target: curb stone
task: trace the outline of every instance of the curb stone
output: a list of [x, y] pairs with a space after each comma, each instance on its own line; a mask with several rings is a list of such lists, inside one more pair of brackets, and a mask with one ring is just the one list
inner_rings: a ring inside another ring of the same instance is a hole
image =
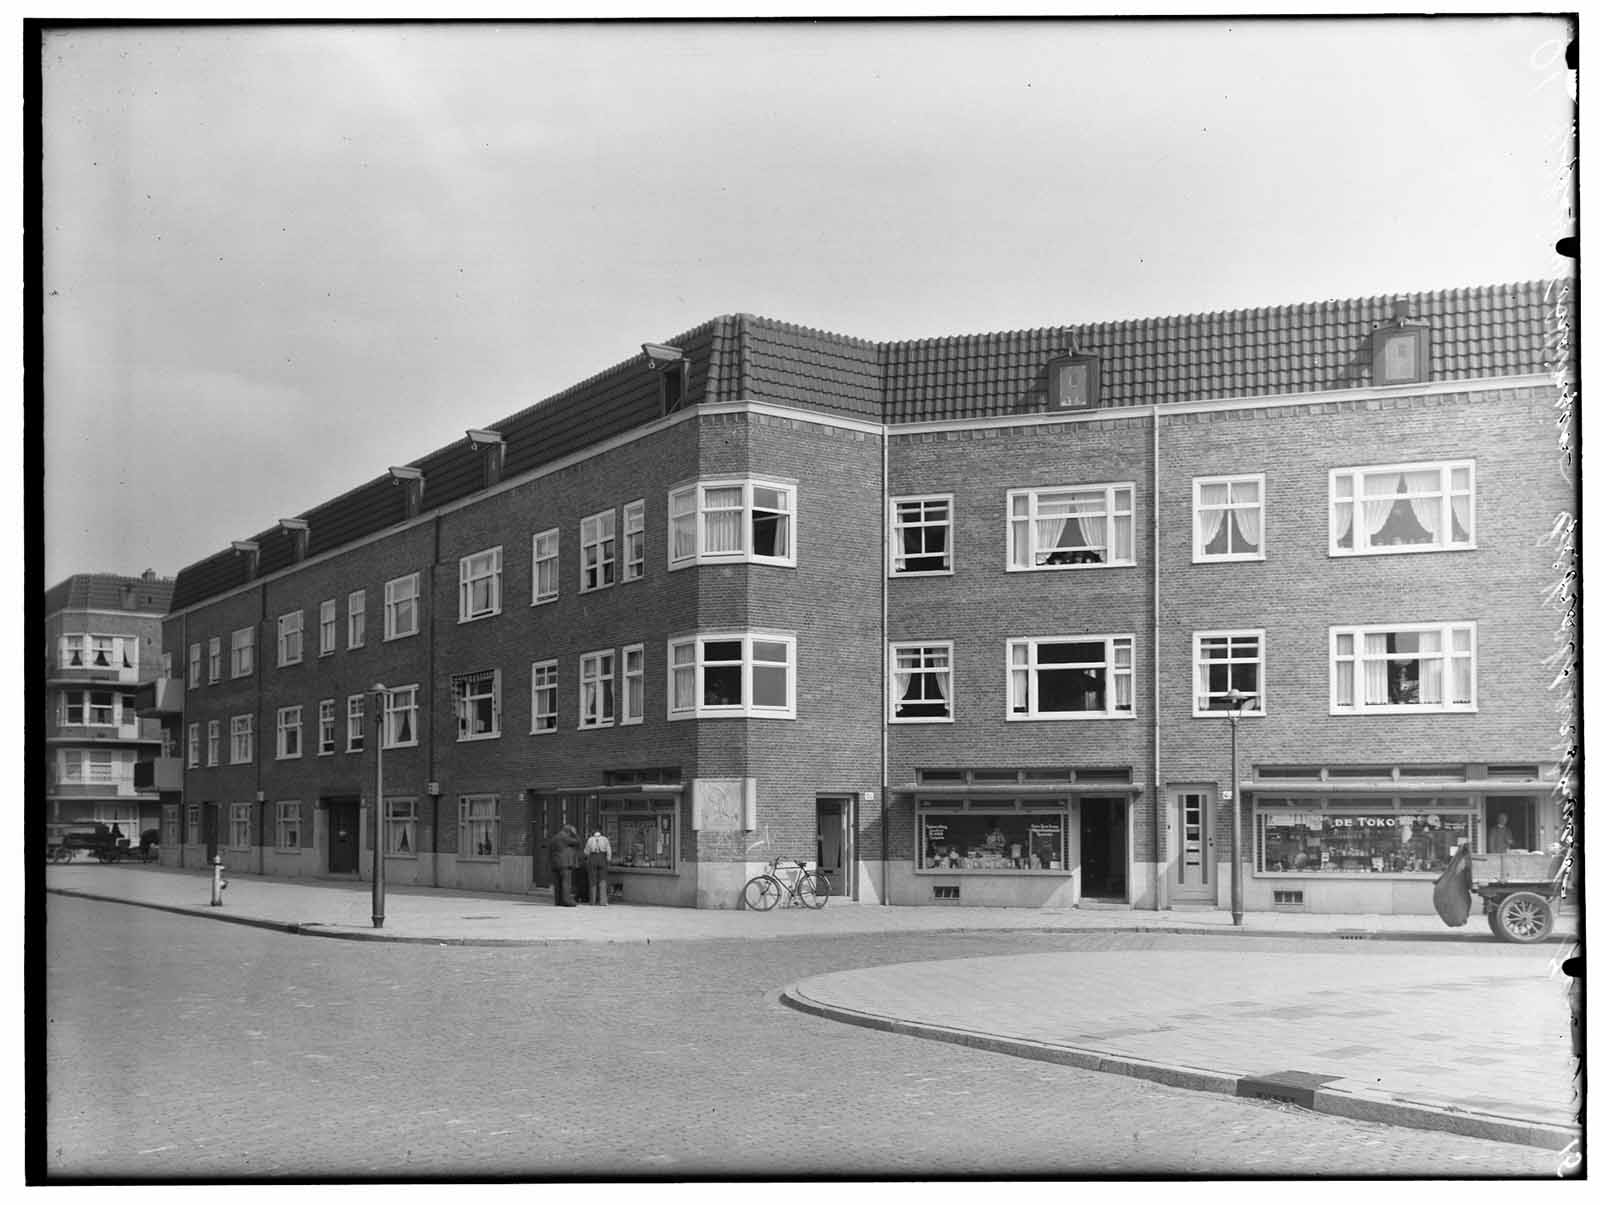
[[[1151, 1081], [1170, 1087], [1241, 1097], [1240, 1083], [1253, 1077], [1103, 1053], [1092, 1049], [988, 1034], [925, 1022], [909, 1021], [822, 1002], [805, 995], [800, 984], [791, 984], [781, 991], [779, 1001], [798, 1011], [838, 1022], [1034, 1060]], [[1578, 1128], [1477, 1113], [1342, 1088], [1318, 1088], [1301, 1107], [1329, 1115], [1531, 1146], [1560, 1151], [1582, 1137]]]

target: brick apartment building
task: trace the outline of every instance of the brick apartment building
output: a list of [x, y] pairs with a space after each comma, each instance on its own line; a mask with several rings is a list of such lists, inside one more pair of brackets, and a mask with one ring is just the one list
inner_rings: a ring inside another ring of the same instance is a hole
[[164, 633], [185, 689], [164, 715], [186, 759], [182, 801], [165, 801], [163, 859], [279, 875], [370, 874], [377, 743], [383, 744], [385, 866], [389, 881], [512, 892], [547, 884], [546, 843], [562, 822], [609, 832], [626, 899], [689, 906], [734, 907], [745, 879], [774, 853], [818, 859], [840, 895], [867, 902], [1164, 907], [1228, 900], [1235, 736], [1247, 907], [1340, 912], [1430, 912], [1431, 883], [1452, 848], [1508, 814], [1516, 847], [1544, 847], [1559, 836], [1560, 701], [1546, 663], [1565, 638], [1542, 597], [1559, 573], [1544, 536], [1576, 499], [1560, 457], [1565, 284], [1536, 283], [879, 345], [744, 315], [723, 316], [181, 571]]
[[[46, 835], [52, 845], [71, 827], [97, 823], [117, 826], [134, 845], [144, 830], [158, 827], [162, 816], [154, 771], [163, 750], [160, 724], [140, 717], [135, 700], [139, 683], [163, 677], [162, 620], [171, 603], [174, 582], [147, 571], [139, 578], [96, 573], [73, 575], [45, 591], [47, 717], [44, 729], [47, 758]], [[169, 784], [174, 791], [181, 791], [181, 778], [175, 776]]]

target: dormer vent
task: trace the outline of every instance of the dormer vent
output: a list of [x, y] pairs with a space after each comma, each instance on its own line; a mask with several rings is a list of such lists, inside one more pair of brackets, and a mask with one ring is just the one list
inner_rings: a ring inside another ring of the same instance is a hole
[[496, 431], [480, 429], [468, 429], [466, 433], [473, 450], [483, 455], [483, 474], [485, 487], [493, 486], [500, 481], [504, 466], [505, 444], [503, 435]]
[[646, 368], [657, 375], [659, 384], [659, 412], [662, 417], [681, 409], [687, 395], [688, 360], [682, 349], [668, 345], [644, 343], [642, 349], [646, 358]]
[[417, 516], [420, 511], [424, 482], [422, 470], [413, 466], [392, 466], [387, 470], [392, 480], [403, 487], [405, 491], [405, 517], [409, 519]]
[[246, 582], [255, 580], [259, 571], [259, 555], [260, 547], [258, 543], [253, 541], [233, 541], [231, 545], [234, 552], [243, 557], [245, 566], [245, 578]]
[[303, 561], [307, 556], [309, 540], [309, 523], [305, 519], [279, 519], [279, 526], [289, 537], [291, 544], [291, 560], [295, 563]]
[[1372, 342], [1374, 384], [1380, 386], [1424, 383], [1430, 379], [1431, 371], [1430, 357], [1431, 341], [1429, 327], [1411, 317], [1411, 300], [1402, 298], [1393, 302], [1391, 325], [1374, 330]]

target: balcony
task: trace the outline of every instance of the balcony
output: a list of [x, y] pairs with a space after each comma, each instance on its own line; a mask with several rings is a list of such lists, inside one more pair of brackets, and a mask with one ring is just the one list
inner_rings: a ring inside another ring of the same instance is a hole
[[133, 767], [133, 787], [139, 791], [151, 791], [172, 792], [181, 791], [183, 782], [183, 763], [180, 757], [162, 756], [152, 760], [136, 762]]
[[140, 683], [135, 694], [135, 710], [142, 717], [182, 714], [185, 696], [184, 681], [178, 678], [159, 678]]

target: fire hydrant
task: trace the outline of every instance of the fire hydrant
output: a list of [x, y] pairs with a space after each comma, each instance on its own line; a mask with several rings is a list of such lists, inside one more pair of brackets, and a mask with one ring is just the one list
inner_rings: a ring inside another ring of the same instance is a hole
[[224, 867], [220, 855], [212, 857], [212, 877], [211, 906], [222, 906], [221, 892], [227, 887], [227, 883], [223, 876]]

